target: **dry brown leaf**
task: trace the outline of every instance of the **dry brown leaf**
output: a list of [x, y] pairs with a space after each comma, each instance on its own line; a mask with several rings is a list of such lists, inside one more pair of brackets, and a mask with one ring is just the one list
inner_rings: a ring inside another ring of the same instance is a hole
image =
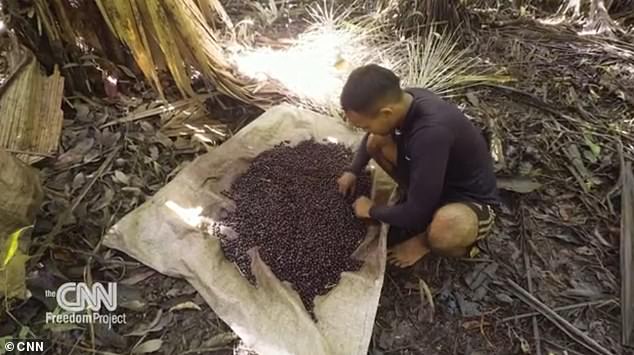
[[168, 313], [164, 314], [162, 309], [159, 309], [156, 315], [152, 321], [148, 324], [137, 324], [134, 330], [128, 333], [123, 336], [144, 336], [152, 332], [160, 331], [172, 320], [172, 315]]
[[93, 138], [84, 138], [78, 142], [75, 146], [60, 155], [56, 163], [56, 166], [60, 166], [69, 165], [81, 162], [84, 158], [87, 153], [94, 147], [95, 141]]
[[76, 113], [75, 118], [81, 122], [87, 122], [88, 120], [88, 115], [90, 112], [90, 108], [88, 105], [81, 103], [75, 103], [74, 106]]
[[82, 187], [86, 182], [86, 178], [84, 173], [83, 172], [79, 172], [74, 178], [71, 187], [72, 185], [72, 191], [74, 191]]
[[114, 180], [119, 183], [123, 185], [129, 185], [130, 181], [130, 179], [126, 174], [119, 170], [116, 170], [114, 173]]
[[133, 354], [137, 354], [150, 353], [158, 351], [161, 347], [163, 343], [164, 342], [160, 339], [152, 339], [154, 340], [149, 340], [139, 345], [132, 349], [131, 353]]
[[156, 274], [157, 272], [151, 269], [143, 271], [134, 273], [134, 274], [118, 282], [119, 283], [125, 285], [134, 285]]
[[523, 177], [518, 177], [514, 178], [497, 178], [497, 185], [499, 189], [520, 193], [529, 193], [534, 191], [538, 189], [542, 186], [540, 183], [534, 181], [529, 178]]
[[181, 310], [194, 310], [201, 311], [201, 308], [196, 304], [191, 301], [187, 301], [182, 303], [181, 303], [170, 308], [168, 312], [173, 312]]
[[238, 338], [236, 334], [232, 332], [224, 332], [226, 333], [221, 333], [214, 336], [208, 340], [204, 342], [204, 347], [214, 348], [215, 347], [224, 346], [228, 345], [237, 340], [238, 340]]

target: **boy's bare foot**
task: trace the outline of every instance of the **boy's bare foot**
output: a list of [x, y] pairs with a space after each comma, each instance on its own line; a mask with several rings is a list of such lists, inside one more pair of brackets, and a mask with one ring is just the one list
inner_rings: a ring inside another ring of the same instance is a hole
[[401, 268], [405, 268], [413, 265], [431, 251], [424, 243], [423, 234], [420, 234], [405, 241], [395, 246], [388, 250], [388, 262], [391, 264]]

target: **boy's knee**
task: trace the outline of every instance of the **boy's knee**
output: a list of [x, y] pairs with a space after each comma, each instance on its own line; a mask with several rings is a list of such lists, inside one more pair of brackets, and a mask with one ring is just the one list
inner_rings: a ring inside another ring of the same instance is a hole
[[455, 251], [465, 248], [470, 244], [474, 242], [477, 235], [477, 218], [474, 213], [468, 207], [461, 204], [450, 204], [441, 208], [435, 213], [431, 224], [428, 230], [427, 240], [431, 249], [441, 254], [451, 254]]

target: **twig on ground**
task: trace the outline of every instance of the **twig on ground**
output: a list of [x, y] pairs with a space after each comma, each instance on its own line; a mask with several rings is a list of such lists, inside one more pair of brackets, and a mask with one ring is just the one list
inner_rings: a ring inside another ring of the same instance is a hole
[[547, 102], [540, 98], [534, 95], [519, 89], [498, 84], [492, 83], [482, 84], [499, 90], [506, 94], [518, 94], [519, 96], [518, 100], [524, 103], [552, 114], [557, 117], [561, 117], [570, 118], [569, 116], [563, 114], [550, 106]]
[[[523, 252], [524, 265], [525, 269], [528, 289], [530, 293], [533, 293], [534, 291], [531, 273], [532, 268], [531, 267], [530, 257], [528, 253], [528, 249], [529, 245], [527, 238], [526, 231], [525, 213], [524, 212], [526, 207], [522, 206], [520, 208], [520, 231], [523, 244], [522, 250]], [[542, 355], [541, 344], [541, 338], [537, 321], [537, 319], [534, 315], [532, 318], [532, 326], [534, 335], [535, 347], [537, 355]]]
[[[412, 325], [419, 333], [423, 334], [423, 330], [419, 327], [418, 322], [414, 319], [410, 313], [411, 312], [405, 312], [409, 321]], [[387, 277], [392, 283], [396, 289], [397, 292], [400, 300], [403, 301], [404, 297], [398, 285], [394, 280], [389, 273], [385, 272]]]
[[424, 306], [425, 302], [425, 295], [427, 299], [427, 303], [430, 305], [430, 309], [431, 309], [429, 322], [433, 324], [435, 310], [435, 306], [433, 298], [433, 296], [429, 287], [425, 281], [423, 279], [419, 278], [419, 291], [421, 299], [421, 306]]
[[[92, 287], [93, 282], [92, 271], [92, 265], [94, 257], [92, 256], [93, 255], [89, 256], [83, 271], [84, 276], [84, 280], [88, 285]], [[94, 324], [91, 322], [89, 325], [91, 347], [94, 351], [96, 348], [95, 335], [95, 331]], [[103, 239], [103, 236], [92, 251], [92, 254], [96, 254], [100, 247], [101, 247], [101, 243]]]
[[634, 266], [634, 210], [631, 205], [634, 204], [634, 176], [631, 162], [626, 163], [621, 154], [622, 184], [622, 208], [620, 241], [620, 267], [622, 280], [621, 285], [622, 331], [622, 343], [626, 346], [630, 347], [634, 346], [634, 272], [632, 269]]
[[[484, 329], [485, 324], [484, 319], [485, 315], [483, 314], [482, 313], [480, 320], [480, 325], [479, 327], [481, 335], [484, 337], [487, 343], [490, 347], [494, 349], [496, 348], [494, 344], [491, 342]], [[488, 322], [487, 325], [489, 324]]]
[[185, 355], [197, 353], [203, 353], [220, 351], [227, 350], [233, 350], [231, 349], [233, 348], [224, 346], [222, 347], [200, 348], [188, 350], [184, 352], [180, 353], [180, 355]]
[[86, 352], [91, 354], [108, 355], [122, 355], [118, 353], [117, 353], [95, 350], [77, 345], [78, 344], [70, 344], [63, 342], [55, 340], [53, 342], [60, 345], [71, 348], [75, 348]]
[[34, 152], [11, 149], [3, 149], [5, 148], [1, 149], [0, 150], [3, 151], [14, 154], [30, 155], [35, 156], [39, 156], [47, 158], [53, 158], [56, 156], [55, 155], [47, 153]]
[[81, 337], [77, 337], [77, 340], [76, 338], [75, 342], [69, 352], [69, 355], [73, 355], [75, 348], [79, 346], [78, 344], [80, 343], [81, 339]]
[[544, 257], [542, 256], [534, 242], [531, 240], [527, 240], [527, 242], [531, 249], [537, 256], [544, 266], [548, 265], [548, 264]]
[[567, 347], [559, 344], [553, 341], [544, 339], [544, 343], [545, 342], [562, 350], [568, 353], [568, 354], [577, 355], [584, 355]]
[[[603, 300], [599, 300], [595, 301], [585, 302], [559, 307], [553, 308], [553, 311], [559, 312], [560, 311], [570, 310], [584, 307], [595, 306], [601, 307], [611, 303], [618, 304], [618, 301], [615, 299], [605, 299]], [[542, 314], [538, 312], [530, 312], [528, 313], [520, 314], [515, 316], [507, 317], [500, 320], [503, 324], [505, 322], [518, 320], [534, 316], [538, 316]]]
[[167, 103], [158, 107], [150, 109], [140, 112], [135, 112], [131, 113], [127, 116], [104, 124], [99, 127], [101, 129], [109, 127], [118, 124], [131, 122], [150, 117], [169, 112], [174, 112], [178, 110], [182, 109], [194, 103], [200, 102], [201, 103], [205, 100], [211, 98], [215, 96], [215, 94], [209, 94], [205, 95], [201, 95], [197, 97], [190, 99], [186, 99], [182, 100], [172, 103]]
[[569, 322], [560, 316], [551, 309], [509, 278], [505, 280], [511, 287], [511, 292], [512, 292], [525, 303], [535, 309], [543, 315], [556, 326], [572, 339], [589, 350], [596, 354], [605, 355], [615, 355], [578, 329]]

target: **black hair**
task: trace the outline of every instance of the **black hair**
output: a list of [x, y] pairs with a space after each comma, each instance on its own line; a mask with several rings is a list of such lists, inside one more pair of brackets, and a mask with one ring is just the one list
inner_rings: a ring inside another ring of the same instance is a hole
[[340, 98], [341, 107], [345, 111], [351, 111], [368, 114], [377, 109], [379, 104], [396, 102], [402, 96], [402, 90], [400, 86], [400, 78], [390, 70], [375, 64], [370, 64], [355, 69], [349, 76], [343, 88]]

